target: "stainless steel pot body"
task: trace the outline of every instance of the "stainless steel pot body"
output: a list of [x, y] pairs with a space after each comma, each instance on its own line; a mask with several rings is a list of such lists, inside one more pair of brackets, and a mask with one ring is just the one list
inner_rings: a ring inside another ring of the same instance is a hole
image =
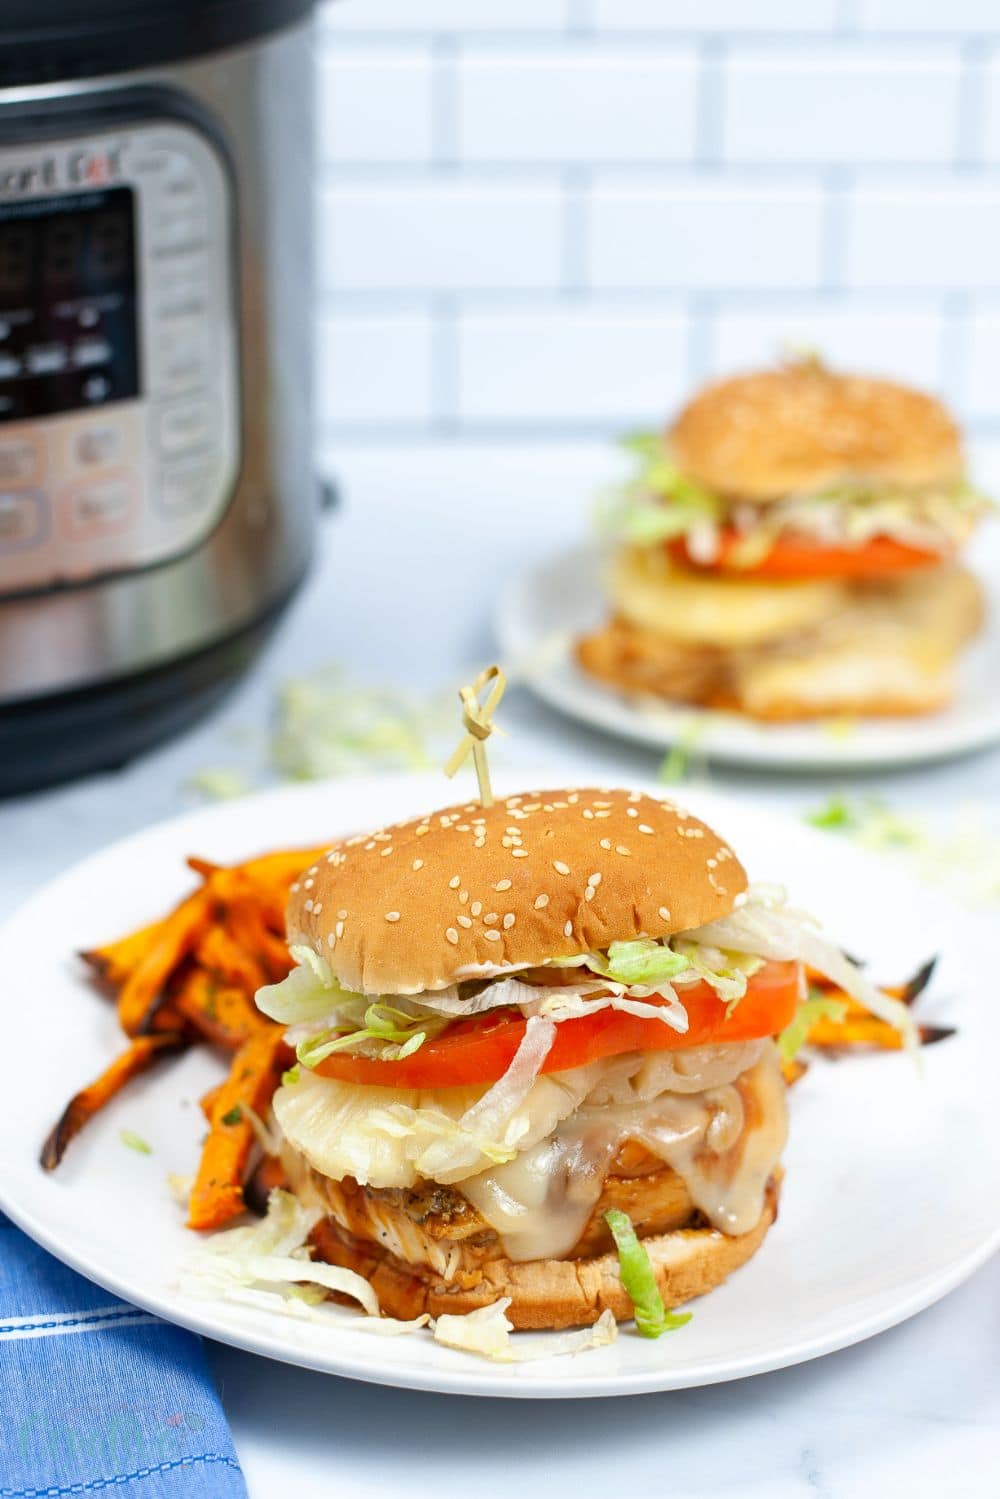
[[312, 453], [312, 27], [308, 21], [245, 45], [167, 67], [0, 91], [0, 727], [5, 707], [129, 678], [237, 636], [274, 610], [304, 572], [311, 550], [317, 506]]

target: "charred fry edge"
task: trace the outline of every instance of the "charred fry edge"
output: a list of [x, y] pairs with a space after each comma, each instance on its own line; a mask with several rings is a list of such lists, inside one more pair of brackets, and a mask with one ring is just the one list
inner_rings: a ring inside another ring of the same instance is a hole
[[95, 1080], [73, 1096], [47, 1137], [40, 1153], [40, 1163], [46, 1171], [51, 1171], [60, 1163], [70, 1142], [97, 1113], [133, 1078], [149, 1068], [157, 1059], [185, 1050], [189, 1039], [182, 1034], [166, 1032], [134, 1039]]

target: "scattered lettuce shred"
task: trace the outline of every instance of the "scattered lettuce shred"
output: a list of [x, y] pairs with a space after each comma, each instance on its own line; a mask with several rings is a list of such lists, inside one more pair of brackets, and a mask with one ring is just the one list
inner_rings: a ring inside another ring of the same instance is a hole
[[438, 708], [394, 690], [352, 685], [340, 669], [330, 667], [286, 682], [280, 692], [276, 726], [271, 745], [273, 767], [290, 779], [309, 780], [341, 775], [362, 769], [428, 769], [434, 762], [427, 743], [436, 730]]
[[655, 1339], [665, 1333], [679, 1329], [691, 1320], [691, 1313], [674, 1313], [665, 1307], [647, 1251], [637, 1236], [629, 1216], [619, 1209], [611, 1209], [603, 1214], [618, 1251], [621, 1284], [633, 1305], [637, 1332], [646, 1338]]
[[800, 1002], [792, 1021], [780, 1034], [777, 1042], [779, 1053], [783, 1061], [791, 1062], [807, 1042], [809, 1030], [816, 1021], [826, 1018], [839, 1023], [845, 1016], [848, 1006], [842, 1001], [822, 996], [815, 996]]
[[812, 826], [846, 836], [866, 848], [907, 859], [922, 879], [949, 887], [962, 901], [981, 906], [1000, 901], [1000, 837], [997, 833], [995, 816], [990, 809], [970, 803], [957, 809], [940, 832], [920, 818], [900, 813], [876, 796], [850, 798], [838, 792], [804, 818]]
[[[270, 1195], [266, 1217], [258, 1223], [221, 1232], [208, 1238], [182, 1271], [181, 1290], [192, 1296], [220, 1299], [295, 1316], [310, 1315], [320, 1297], [315, 1292], [335, 1291], [354, 1299], [370, 1317], [379, 1317], [378, 1301], [370, 1284], [363, 1277], [341, 1267], [312, 1262], [306, 1238], [322, 1215], [321, 1208], [305, 1208], [292, 1194], [276, 1188]], [[313, 1288], [304, 1299], [301, 1287]]]
[[145, 1139], [130, 1129], [124, 1128], [119, 1131], [120, 1142], [130, 1149], [140, 1154], [149, 1155], [153, 1154], [153, 1148]]
[[612, 1313], [606, 1309], [593, 1326], [565, 1334], [546, 1334], [544, 1344], [527, 1346], [515, 1345], [510, 1335], [514, 1327], [506, 1315], [511, 1298], [505, 1297], [492, 1304], [463, 1315], [444, 1314], [435, 1319], [433, 1331], [435, 1340], [447, 1347], [481, 1356], [498, 1363], [520, 1363], [577, 1353], [609, 1345], [616, 1340], [618, 1328]]

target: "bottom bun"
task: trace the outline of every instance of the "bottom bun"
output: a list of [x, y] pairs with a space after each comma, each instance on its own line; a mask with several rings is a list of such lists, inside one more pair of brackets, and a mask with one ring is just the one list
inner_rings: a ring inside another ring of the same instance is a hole
[[726, 648], [682, 641], [632, 621], [620, 614], [576, 643], [576, 659], [587, 672], [626, 692], [715, 709], [735, 711], [762, 721], [806, 720], [841, 715], [866, 717], [918, 715], [943, 709], [954, 695], [954, 664], [961, 647], [979, 630], [985, 613], [981, 591], [974, 577], [962, 567], [942, 566], [913, 577], [854, 587], [847, 604], [822, 625], [757, 647]]
[[[310, 1239], [319, 1258], [359, 1273], [372, 1285], [384, 1314], [406, 1320], [425, 1314], [468, 1313], [509, 1296], [508, 1318], [517, 1329], [549, 1330], [591, 1325], [607, 1309], [621, 1322], [633, 1317], [632, 1303], [620, 1282], [618, 1256], [612, 1252], [588, 1259], [513, 1262], [507, 1259], [488, 1260], [475, 1270], [447, 1281], [432, 1272], [407, 1264], [376, 1244], [353, 1237], [327, 1217], [315, 1227]], [[686, 1228], [643, 1239], [666, 1307], [674, 1307], [714, 1289], [756, 1252], [777, 1216], [779, 1181], [777, 1176], [769, 1182], [760, 1219], [751, 1231], [732, 1237], [710, 1228]]]

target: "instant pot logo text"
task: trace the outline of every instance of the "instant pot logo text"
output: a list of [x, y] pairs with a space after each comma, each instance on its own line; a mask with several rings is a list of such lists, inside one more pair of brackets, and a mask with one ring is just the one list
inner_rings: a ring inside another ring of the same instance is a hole
[[121, 179], [123, 148], [114, 147], [100, 151], [81, 149], [44, 157], [36, 161], [15, 166], [0, 167], [0, 198], [14, 198], [48, 190], [62, 190], [68, 187], [100, 187]]

